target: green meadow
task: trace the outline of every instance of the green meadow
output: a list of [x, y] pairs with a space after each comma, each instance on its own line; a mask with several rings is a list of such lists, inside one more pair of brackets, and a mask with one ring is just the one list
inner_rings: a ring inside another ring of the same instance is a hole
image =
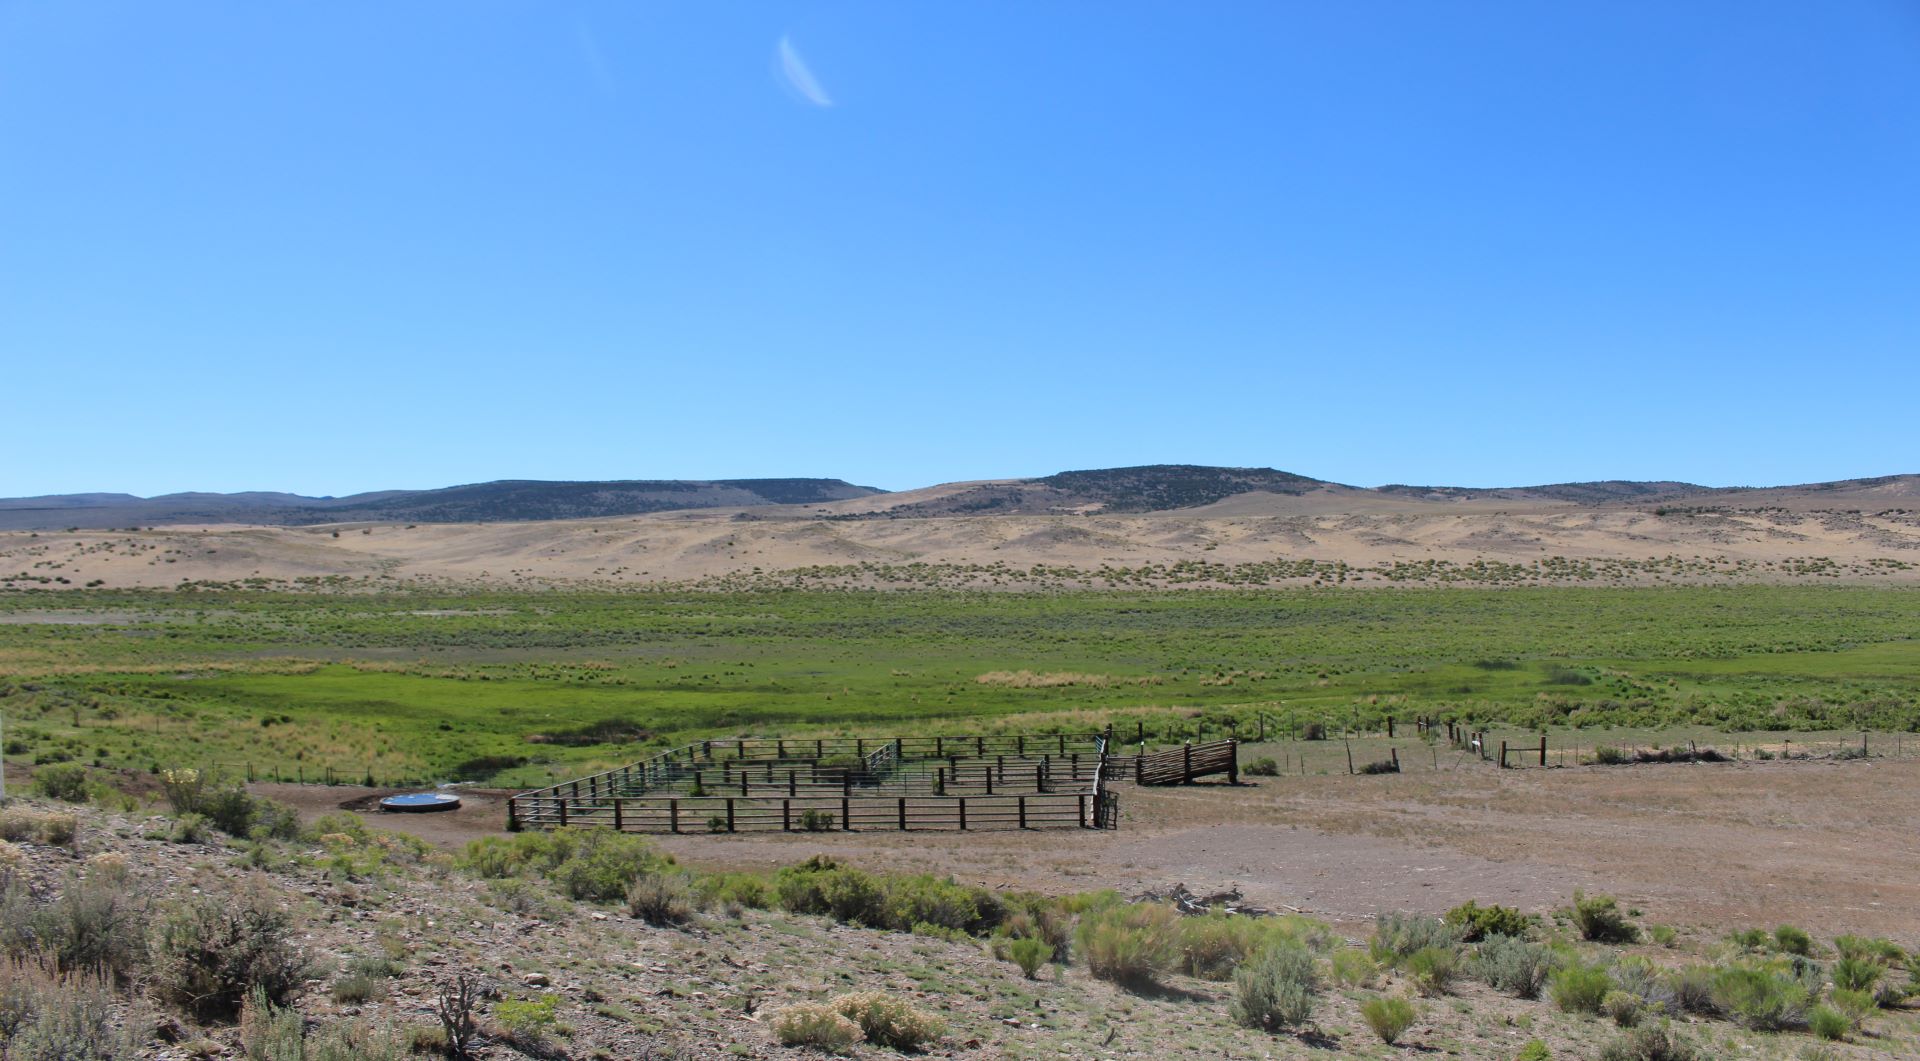
[[1920, 590], [1877, 587], [1732, 586], [1652, 588], [1462, 588], [1020, 593], [834, 591], [745, 593], [398, 591], [378, 595], [231, 591], [0, 593], [0, 702], [9, 762], [75, 761], [131, 769], [193, 764], [264, 777], [538, 783], [641, 757], [667, 745], [713, 736], [1084, 729], [1108, 723], [1161, 740], [1265, 726], [1276, 740], [1314, 722], [1336, 734], [1426, 716], [1512, 731], [1689, 728], [1716, 734], [1787, 731], [1913, 731], [1920, 727]]

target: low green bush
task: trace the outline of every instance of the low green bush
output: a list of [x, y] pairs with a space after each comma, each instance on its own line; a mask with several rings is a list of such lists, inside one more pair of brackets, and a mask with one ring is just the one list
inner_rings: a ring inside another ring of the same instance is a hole
[[1807, 1022], [1810, 1031], [1819, 1038], [1830, 1041], [1842, 1041], [1852, 1029], [1852, 1023], [1845, 1014], [1836, 1009], [1826, 1005], [1816, 1005], [1810, 1009], [1807, 1015]]
[[1673, 1006], [1681, 1012], [1698, 1015], [1712, 1015], [1718, 1011], [1713, 998], [1713, 986], [1717, 971], [1712, 965], [1694, 964], [1672, 970], [1665, 975], [1664, 980], [1671, 997]]
[[1602, 967], [1571, 964], [1556, 970], [1548, 980], [1548, 993], [1555, 1006], [1564, 1012], [1596, 1015], [1600, 1013], [1606, 995], [1615, 985]]
[[686, 875], [678, 872], [652, 871], [636, 876], [627, 887], [625, 902], [630, 916], [656, 927], [667, 927], [686, 924], [695, 918], [694, 894]]
[[1038, 970], [1054, 957], [1054, 948], [1041, 939], [1029, 937], [1011, 939], [1006, 948], [1009, 959], [1019, 967], [1027, 980], [1036, 979]]
[[1279, 772], [1279, 764], [1271, 757], [1262, 757], [1254, 760], [1245, 767], [1243, 772], [1248, 775], [1255, 776], [1277, 776]]
[[1623, 990], [1609, 990], [1603, 998], [1600, 1010], [1618, 1026], [1624, 1028], [1632, 1028], [1639, 1024], [1644, 1008], [1644, 1003], [1640, 996]]
[[1348, 987], [1362, 988], [1371, 986], [1378, 975], [1378, 966], [1367, 952], [1356, 948], [1343, 948], [1334, 952], [1329, 961], [1332, 977], [1336, 983]]
[[1472, 900], [1448, 910], [1443, 919], [1448, 924], [1461, 930], [1461, 940], [1468, 943], [1477, 942], [1490, 936], [1524, 937], [1531, 931], [1536, 919], [1513, 908], [1496, 905], [1482, 907]]
[[1554, 966], [1553, 954], [1549, 948], [1516, 937], [1499, 935], [1489, 937], [1476, 947], [1471, 969], [1478, 978], [1500, 992], [1522, 999], [1536, 999]]
[[294, 941], [291, 920], [264, 888], [255, 887], [233, 896], [206, 893], [177, 901], [159, 911], [150, 941], [152, 992], [159, 1000], [183, 1010], [202, 1022], [232, 1019], [251, 990], [257, 989], [270, 1004], [279, 1005], [307, 978], [310, 963]]
[[1842, 957], [1833, 964], [1831, 974], [1836, 989], [1854, 991], [1871, 991], [1884, 973], [1884, 967], [1877, 962], [1864, 957]]
[[606, 901], [623, 900], [629, 884], [642, 874], [666, 870], [674, 861], [641, 837], [606, 829], [571, 827], [548, 831], [527, 831], [504, 836], [483, 837], [468, 844], [456, 864], [479, 877], [495, 879], [520, 876], [545, 879], [560, 893], [577, 900]]
[[75, 763], [61, 763], [42, 766], [35, 771], [32, 782], [33, 791], [39, 796], [71, 803], [84, 803], [88, 801], [89, 775], [85, 767]]
[[1588, 896], [1576, 889], [1573, 900], [1572, 918], [1582, 938], [1594, 942], [1612, 944], [1625, 944], [1637, 941], [1639, 933], [1619, 908], [1615, 897], [1602, 895]]
[[1363, 1022], [1385, 1043], [1392, 1046], [1415, 1023], [1417, 1016], [1413, 1005], [1405, 999], [1389, 997], [1376, 997], [1361, 1004], [1360, 1011]]
[[1713, 978], [1712, 995], [1715, 1008], [1729, 1019], [1755, 1030], [1774, 1031], [1796, 1026], [1804, 1020], [1810, 1001], [1810, 993], [1796, 977], [1773, 968], [1755, 965], [1739, 965], [1718, 970]]
[[1421, 949], [1406, 957], [1400, 967], [1409, 975], [1420, 994], [1428, 996], [1439, 996], [1449, 992], [1459, 969], [1459, 951], [1455, 948], [1432, 946]]
[[1151, 983], [1175, 966], [1180, 957], [1181, 917], [1169, 907], [1148, 903], [1112, 907], [1084, 915], [1076, 932], [1076, 947], [1094, 977], [1127, 985], [1138, 986]]
[[1321, 989], [1315, 959], [1304, 945], [1293, 941], [1284, 941], [1262, 949], [1234, 972], [1234, 997], [1230, 1005], [1230, 1015], [1240, 1024], [1269, 1031], [1301, 1025], [1310, 1019]]
[[1181, 924], [1182, 970], [1188, 975], [1203, 979], [1222, 981], [1230, 979], [1235, 968], [1264, 946], [1284, 940], [1300, 942], [1311, 950], [1323, 945], [1329, 937], [1327, 926], [1311, 919], [1292, 915], [1280, 917], [1252, 917], [1212, 912], [1199, 916], [1182, 918]]
[[1620, 1036], [1604, 1045], [1599, 1053], [1599, 1061], [1699, 1061], [1699, 1050], [1664, 1023], [1659, 1025], [1648, 1025], [1629, 1029]]
[[1407, 957], [1423, 949], [1434, 948], [1458, 950], [1465, 931], [1462, 926], [1448, 924], [1439, 918], [1390, 912], [1378, 915], [1371, 950], [1374, 957], [1380, 964], [1397, 966]]
[[1807, 932], [1795, 926], [1784, 924], [1776, 927], [1773, 934], [1773, 948], [1779, 952], [1804, 956], [1810, 956], [1813, 951], [1813, 939]]

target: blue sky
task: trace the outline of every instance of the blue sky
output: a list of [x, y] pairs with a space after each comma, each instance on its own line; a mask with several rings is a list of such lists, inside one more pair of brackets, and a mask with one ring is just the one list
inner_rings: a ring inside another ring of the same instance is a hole
[[1243, 3], [109, 3], [0, 1], [0, 493], [277, 489], [319, 494], [512, 478], [840, 477], [884, 487], [1154, 462], [1265, 465], [1351, 483], [1495, 485], [1621, 477], [1755, 485], [1920, 471], [1920, 7], [1907, 0], [1788, 2]]

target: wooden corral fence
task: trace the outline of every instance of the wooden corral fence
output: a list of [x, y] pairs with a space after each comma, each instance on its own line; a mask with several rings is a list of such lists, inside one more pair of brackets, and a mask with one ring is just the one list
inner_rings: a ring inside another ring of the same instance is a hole
[[647, 760], [510, 798], [509, 828], [550, 828], [588, 824], [635, 832], [841, 831], [863, 829], [1115, 828], [1118, 802], [1109, 789], [1108, 735], [1049, 734], [953, 737], [750, 739], [705, 741], [668, 751]]
[[1238, 741], [1230, 739], [1199, 744], [1185, 744], [1178, 748], [1113, 758], [1111, 762], [1119, 769], [1115, 776], [1129, 776], [1141, 785], [1169, 785], [1190, 783], [1197, 778], [1226, 773], [1229, 783], [1238, 784]]

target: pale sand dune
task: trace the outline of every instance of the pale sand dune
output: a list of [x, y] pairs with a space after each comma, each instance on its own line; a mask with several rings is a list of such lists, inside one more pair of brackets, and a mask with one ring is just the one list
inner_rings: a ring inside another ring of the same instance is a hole
[[[1779, 568], [1789, 561], [1824, 557], [1840, 567], [1841, 579], [1920, 583], [1920, 509], [1813, 510], [1769, 496], [1769, 509], [1656, 514], [1652, 509], [1543, 502], [1390, 502], [1376, 495], [1360, 495], [1341, 511], [1335, 491], [1306, 496], [1250, 495], [1204, 509], [1128, 516], [972, 516], [911, 519], [820, 519], [808, 509], [709, 511], [614, 519], [525, 523], [168, 528], [148, 532], [0, 533], [0, 575], [19, 588], [173, 586], [185, 581], [299, 580], [335, 576], [352, 580], [436, 580], [498, 584], [645, 584], [839, 565], [1000, 565], [1023, 572], [1037, 564], [1092, 572], [1104, 565], [1129, 568], [1194, 561], [1225, 565], [1311, 560], [1363, 568], [1408, 561], [1529, 563], [1554, 556], [1603, 562], [1695, 557], [1748, 568], [1712, 577], [1801, 581], [1805, 573]], [[850, 511], [873, 499], [825, 505]]]

